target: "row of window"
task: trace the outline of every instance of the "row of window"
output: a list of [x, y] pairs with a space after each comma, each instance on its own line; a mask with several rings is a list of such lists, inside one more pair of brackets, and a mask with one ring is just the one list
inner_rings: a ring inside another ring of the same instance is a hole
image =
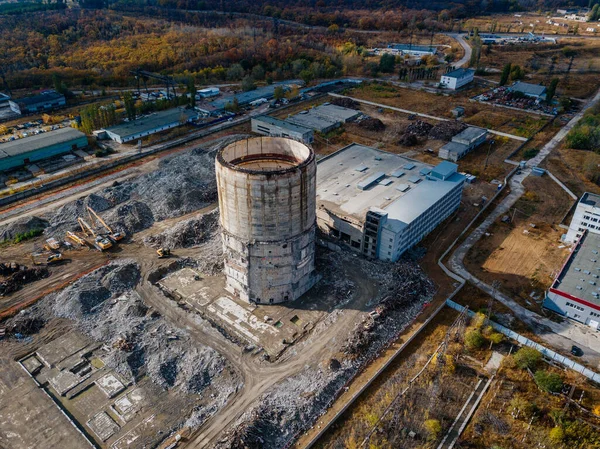
[[568, 302], [566, 302], [566, 306], [569, 307], [573, 308], [580, 311], [584, 311], [585, 310], [584, 308], [572, 303]]

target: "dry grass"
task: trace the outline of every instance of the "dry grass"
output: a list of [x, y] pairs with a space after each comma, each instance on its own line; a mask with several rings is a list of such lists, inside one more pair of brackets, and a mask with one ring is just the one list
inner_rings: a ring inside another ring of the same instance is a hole
[[[560, 237], [565, 231], [557, 226], [572, 205], [572, 200], [558, 185], [547, 176], [539, 178], [530, 176], [524, 182], [528, 192], [516, 203], [516, 210], [511, 208], [510, 215], [514, 214], [514, 221], [510, 223], [502, 223], [499, 219], [489, 230], [489, 236], [484, 236], [471, 250], [465, 259], [465, 265], [476, 276], [489, 284], [496, 280], [501, 282], [501, 289], [516, 299], [524, 306], [537, 312], [541, 312], [540, 301], [568, 254], [568, 248], [561, 248]], [[538, 295], [537, 301], [530, 296], [531, 292]], [[529, 225], [535, 223], [535, 229]]]

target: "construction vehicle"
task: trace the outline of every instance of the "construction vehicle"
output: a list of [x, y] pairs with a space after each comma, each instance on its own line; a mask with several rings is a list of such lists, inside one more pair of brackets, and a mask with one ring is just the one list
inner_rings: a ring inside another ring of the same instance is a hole
[[170, 256], [171, 254], [170, 249], [168, 248], [162, 248], [162, 247], [158, 249], [156, 251], [159, 258], [166, 258]]
[[78, 244], [82, 246], [86, 246], [87, 244], [86, 240], [80, 237], [73, 232], [69, 231], [67, 231], [66, 236], [69, 239]]
[[46, 245], [43, 246], [49, 250], [56, 250], [60, 248], [60, 242], [58, 241], [54, 238], [50, 238], [46, 240]]
[[78, 217], [78, 223], [79, 223], [83, 233], [88, 237], [92, 237], [93, 239], [92, 243], [95, 247], [101, 251], [104, 251], [112, 247], [111, 241], [103, 236], [97, 235], [93, 228], [84, 220], [80, 217]]
[[111, 227], [109, 227], [103, 219], [96, 213], [94, 209], [87, 205], [88, 214], [91, 222], [94, 226], [96, 219], [108, 232], [107, 236], [111, 241], [116, 243], [124, 238], [124, 234], [118, 232], [114, 232]]
[[47, 264], [51, 264], [56, 263], [63, 260], [62, 254], [60, 253], [51, 253], [47, 258], [46, 262]]

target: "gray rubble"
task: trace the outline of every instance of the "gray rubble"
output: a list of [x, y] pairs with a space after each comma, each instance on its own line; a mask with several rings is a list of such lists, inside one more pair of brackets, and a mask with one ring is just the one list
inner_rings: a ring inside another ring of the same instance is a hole
[[166, 247], [171, 249], [193, 247], [201, 244], [212, 238], [218, 238], [216, 234], [219, 226], [219, 211], [217, 209], [204, 214], [198, 214], [191, 218], [178, 222], [173, 226], [161, 233], [145, 237], [143, 242], [147, 245], [156, 248], [161, 247]]
[[8, 240], [13, 240], [17, 235], [26, 233], [32, 231], [43, 230], [49, 225], [48, 221], [34, 216], [29, 217], [24, 217], [8, 224], [0, 227], [0, 242]]

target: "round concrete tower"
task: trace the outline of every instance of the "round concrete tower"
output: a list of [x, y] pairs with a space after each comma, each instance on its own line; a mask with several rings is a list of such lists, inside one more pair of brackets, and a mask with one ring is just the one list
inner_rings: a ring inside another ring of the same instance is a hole
[[313, 151], [304, 144], [290, 139], [270, 137], [258, 137], [238, 141], [225, 147], [218, 152], [216, 159], [216, 173], [225, 261], [225, 270], [228, 291], [247, 301], [259, 303], [278, 303], [298, 298], [314, 285], [315, 279], [314, 273], [316, 194], [316, 163]]

